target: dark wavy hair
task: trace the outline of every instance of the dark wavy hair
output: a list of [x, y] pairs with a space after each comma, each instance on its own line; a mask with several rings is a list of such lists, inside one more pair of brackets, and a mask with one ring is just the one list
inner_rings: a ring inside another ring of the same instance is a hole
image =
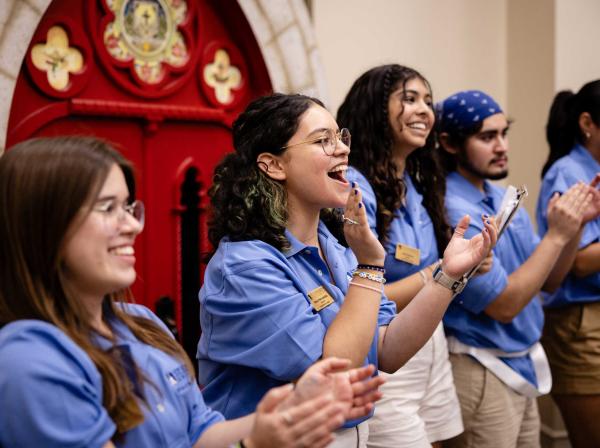
[[[350, 163], [365, 175], [374, 190], [377, 201], [377, 231], [382, 242], [387, 241], [389, 227], [396, 211], [401, 206], [405, 193], [404, 181], [398, 177], [393, 159], [392, 148], [393, 137], [389, 121], [388, 106], [390, 94], [395, 90], [413, 79], [420, 79], [431, 92], [429, 82], [416, 70], [396, 64], [390, 64], [373, 68], [364, 73], [355, 81], [338, 111], [337, 120], [340, 127], [347, 127], [352, 132], [353, 148], [350, 154]], [[445, 180], [440, 174], [441, 170], [434, 146], [435, 137], [431, 132], [424, 146], [411, 153], [406, 162], [406, 170], [411, 177], [418, 192], [423, 195], [423, 203], [433, 223], [438, 250], [441, 254], [449, 241], [451, 233], [444, 208]]]
[[[211, 215], [208, 225], [208, 235], [214, 251], [222, 238], [226, 236], [232, 241], [261, 240], [281, 250], [289, 249], [289, 242], [284, 234], [288, 218], [286, 189], [282, 183], [272, 179], [259, 168], [257, 162], [258, 155], [264, 152], [278, 155], [284, 152], [283, 148], [297, 131], [301, 117], [313, 105], [324, 107], [322, 102], [315, 98], [299, 94], [286, 94], [276, 93], [253, 100], [233, 124], [233, 143], [235, 152], [227, 155], [215, 169], [212, 186], [209, 191], [212, 206]], [[332, 231], [341, 238], [341, 219], [337, 218], [338, 213], [328, 209], [321, 212], [321, 217]]]
[[[53, 324], [61, 330], [91, 358], [102, 377], [103, 405], [117, 427], [116, 439], [143, 421], [144, 417], [141, 406], [145, 398], [137, 395], [127, 371], [133, 369], [140, 380], [145, 381], [143, 373], [134, 365], [128, 364], [117, 351], [104, 351], [95, 344], [96, 331], [91, 325], [88, 314], [80, 299], [69, 292], [65, 282], [64, 250], [70, 236], [90, 213], [112, 166], [116, 164], [122, 170], [129, 188], [131, 202], [135, 195], [133, 167], [108, 143], [92, 137], [71, 136], [27, 140], [12, 147], [0, 159], [0, 325], [23, 319], [35, 319]], [[103, 317], [109, 326], [112, 319], [117, 319], [124, 323], [139, 340], [182, 360], [193, 376], [193, 368], [184, 351], [171, 336], [151, 320], [127, 314], [115, 302], [129, 299], [129, 291], [120, 291], [103, 298]]]
[[546, 127], [546, 138], [550, 148], [550, 152], [542, 170], [542, 178], [556, 160], [569, 153], [576, 143], [585, 144], [585, 138], [579, 126], [579, 118], [583, 112], [589, 113], [593, 122], [600, 127], [600, 79], [586, 83], [576, 95], [571, 91], [567, 90], [559, 92], [555, 97], [551, 106]]

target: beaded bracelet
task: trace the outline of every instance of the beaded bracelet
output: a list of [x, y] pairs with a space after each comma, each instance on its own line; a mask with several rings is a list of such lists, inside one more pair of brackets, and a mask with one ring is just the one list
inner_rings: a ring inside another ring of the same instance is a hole
[[373, 287], [366, 285], [361, 284], [350, 281], [349, 284], [352, 285], [367, 289], [377, 292], [381, 294], [383, 292], [382, 289]]
[[385, 269], [383, 266], [379, 266], [366, 264], [358, 264], [357, 266], [357, 270], [359, 270], [363, 269], [377, 271], [382, 273], [385, 274]]
[[352, 272], [352, 276], [355, 277], [357, 276], [363, 278], [383, 284], [387, 281], [386, 280], [382, 275], [376, 275], [366, 272], [356, 270]]

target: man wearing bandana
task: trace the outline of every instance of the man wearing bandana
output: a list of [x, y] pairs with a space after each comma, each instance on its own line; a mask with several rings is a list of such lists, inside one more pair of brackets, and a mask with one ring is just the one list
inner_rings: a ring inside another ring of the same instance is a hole
[[[519, 210], [493, 250], [493, 264], [490, 271], [471, 280], [463, 292], [454, 298], [444, 318], [453, 372], [466, 432], [448, 442], [451, 447], [483, 446], [490, 447], [539, 447], [539, 417], [535, 397], [550, 392], [551, 377], [544, 351], [539, 342], [543, 324], [543, 313], [539, 292], [556, 289], [570, 269], [584, 222], [590, 219], [591, 187], [579, 183], [564, 194], [553, 196], [548, 205], [547, 213], [550, 229], [540, 241], [525, 210]], [[473, 90], [456, 93], [437, 105], [440, 152], [447, 174], [446, 208], [451, 225], [456, 225], [461, 216], [469, 214], [472, 221], [465, 237], [470, 237], [482, 230], [479, 215], [494, 216], [499, 212], [505, 189], [489, 182], [507, 177], [509, 148], [507, 136], [510, 122], [496, 101], [484, 92]]]

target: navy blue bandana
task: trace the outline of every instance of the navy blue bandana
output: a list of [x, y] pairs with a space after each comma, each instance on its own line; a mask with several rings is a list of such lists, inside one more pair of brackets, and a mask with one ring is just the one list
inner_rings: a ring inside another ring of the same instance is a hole
[[436, 104], [436, 114], [440, 131], [452, 133], [467, 131], [475, 127], [489, 116], [503, 112], [501, 108], [495, 100], [484, 92], [477, 90], [469, 90], [457, 93]]

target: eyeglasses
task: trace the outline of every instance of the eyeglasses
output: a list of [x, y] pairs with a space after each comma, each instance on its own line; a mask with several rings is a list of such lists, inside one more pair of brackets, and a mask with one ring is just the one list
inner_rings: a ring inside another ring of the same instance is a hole
[[351, 136], [350, 131], [346, 128], [342, 128], [338, 133], [330, 129], [325, 130], [322, 135], [313, 139], [296, 143], [282, 147], [281, 149], [285, 149], [304, 144], [320, 143], [325, 154], [329, 156], [333, 155], [337, 147], [338, 141], [342, 142], [346, 146], [350, 149], [351, 141]]
[[107, 199], [96, 204], [93, 209], [98, 212], [104, 215], [106, 219], [111, 221], [111, 224], [120, 223], [125, 220], [127, 214], [134, 218], [141, 226], [143, 230], [145, 219], [145, 210], [143, 202], [139, 200], [137, 200], [127, 205], [119, 206], [116, 200], [112, 199]]

